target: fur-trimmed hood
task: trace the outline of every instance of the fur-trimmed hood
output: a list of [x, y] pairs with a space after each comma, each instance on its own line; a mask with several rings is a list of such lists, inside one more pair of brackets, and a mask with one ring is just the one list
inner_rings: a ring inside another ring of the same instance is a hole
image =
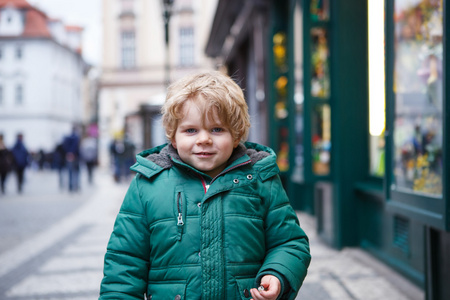
[[[136, 157], [136, 162], [130, 169], [147, 177], [150, 177], [163, 170], [168, 169], [174, 166], [174, 164], [190, 167], [183, 163], [178, 154], [176, 149], [170, 144], [165, 144], [139, 153]], [[266, 170], [269, 167], [279, 172], [276, 162], [276, 156], [274, 152], [271, 148], [259, 144], [248, 142], [240, 143], [233, 152], [228, 162], [228, 166], [230, 166], [243, 161], [248, 161], [248, 163], [257, 168]]]

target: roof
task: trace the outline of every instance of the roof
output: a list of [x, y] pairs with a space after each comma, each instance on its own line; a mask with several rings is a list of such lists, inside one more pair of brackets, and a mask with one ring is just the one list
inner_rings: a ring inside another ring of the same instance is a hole
[[7, 7], [13, 7], [17, 9], [23, 10], [25, 14], [25, 27], [23, 32], [21, 36], [28, 37], [42, 37], [51, 38], [51, 35], [47, 25], [48, 18], [46, 14], [31, 5], [25, 0], [0, 0], [0, 8]]
[[26, 12], [25, 28], [23, 32], [22, 36], [31, 37], [46, 37], [51, 38], [51, 35], [48, 29], [46, 16], [40, 12], [34, 9], [31, 9]]
[[8, 5], [21, 9], [28, 8], [26, 9], [34, 8], [25, 0], [0, 0], [0, 8]]
[[[25, 0], [0, 0], [0, 9], [7, 7], [11, 7], [21, 11], [24, 15], [25, 20], [24, 25], [24, 29], [20, 37], [25, 37], [58, 39], [52, 35], [50, 24], [52, 23], [59, 22], [63, 25], [66, 32], [71, 33], [82, 34], [83, 28], [79, 26], [71, 26], [65, 25], [58, 19], [48, 17], [44, 12], [35, 7], [31, 5]], [[81, 44], [78, 46], [73, 46], [65, 45], [74, 49], [71, 49], [80, 54], [82, 53]]]
[[83, 31], [83, 27], [72, 25], [66, 25], [65, 27], [66, 31], [73, 32], [79, 32]]

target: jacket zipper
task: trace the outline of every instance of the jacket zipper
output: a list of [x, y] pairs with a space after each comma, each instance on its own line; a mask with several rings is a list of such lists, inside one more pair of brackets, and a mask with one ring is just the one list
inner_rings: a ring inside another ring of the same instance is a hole
[[178, 193], [177, 202], [178, 215], [177, 220], [177, 226], [182, 226], [184, 225], [182, 213], [182, 201], [181, 192]]
[[180, 241], [182, 237], [183, 231], [184, 222], [183, 219], [183, 206], [181, 192], [178, 192], [177, 199], [177, 208], [178, 214], [177, 218], [178, 236], [178, 240]]

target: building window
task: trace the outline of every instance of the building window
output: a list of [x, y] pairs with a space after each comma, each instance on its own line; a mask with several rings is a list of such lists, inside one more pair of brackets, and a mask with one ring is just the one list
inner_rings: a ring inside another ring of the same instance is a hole
[[134, 68], [136, 63], [135, 60], [135, 32], [133, 31], [125, 31], [121, 33], [121, 43], [122, 59], [121, 63], [123, 68], [125, 69]]
[[180, 65], [185, 66], [189, 66], [194, 64], [194, 31], [192, 27], [184, 27], [180, 28]]
[[121, 0], [122, 12], [131, 12], [133, 11], [134, 1], [135, 0]]
[[20, 84], [19, 83], [16, 87], [16, 91], [15, 100], [16, 104], [19, 105], [23, 103], [23, 86]]
[[16, 49], [16, 58], [20, 60], [21, 58], [22, 60], [23, 52], [22, 48], [21, 46], [17, 46]]

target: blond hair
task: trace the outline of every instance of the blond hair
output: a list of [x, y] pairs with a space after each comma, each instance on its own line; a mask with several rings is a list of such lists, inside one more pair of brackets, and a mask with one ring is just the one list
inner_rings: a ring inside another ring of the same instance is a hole
[[175, 134], [179, 122], [184, 116], [182, 112], [183, 105], [188, 101], [194, 101], [202, 112], [203, 118], [202, 123], [207, 119], [212, 120], [216, 117], [219, 118], [223, 125], [229, 129], [234, 140], [246, 140], [249, 131], [250, 123], [250, 117], [248, 113], [248, 107], [242, 89], [228, 76], [218, 71], [213, 71], [199, 73], [187, 76], [169, 85], [165, 102], [161, 109], [163, 126], [167, 137], [171, 142], [174, 138]]

